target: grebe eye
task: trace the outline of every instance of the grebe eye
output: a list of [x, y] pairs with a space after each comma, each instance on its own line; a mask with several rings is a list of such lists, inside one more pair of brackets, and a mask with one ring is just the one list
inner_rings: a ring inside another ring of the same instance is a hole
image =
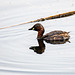
[[34, 30], [34, 29], [35, 28], [31, 29]]

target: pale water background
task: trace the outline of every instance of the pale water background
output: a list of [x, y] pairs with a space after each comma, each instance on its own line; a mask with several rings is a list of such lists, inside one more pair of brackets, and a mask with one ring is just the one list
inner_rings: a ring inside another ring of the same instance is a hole
[[[75, 15], [69, 17], [58, 19], [45, 21], [43, 22], [39, 22], [46, 28], [45, 33], [55, 30], [59, 30], [70, 31], [70, 37], [71, 35], [70, 41], [71, 43], [68, 42], [64, 44], [56, 45], [49, 44], [45, 42], [44, 42], [46, 46], [45, 52], [42, 54], [37, 54], [32, 50], [29, 49], [30, 46], [38, 46], [37, 39], [36, 41], [37, 33], [38, 32], [30, 31], [27, 30], [35, 24], [35, 23], [26, 24], [21, 26], [18, 26], [6, 29], [0, 30], [0, 75], [75, 75]], [[75, 10], [75, 0], [0, 0], [0, 28], [3, 27], [18, 24], [20, 23], [29, 21], [44, 17], [50, 16], [51, 15], [55, 15], [57, 14]]]

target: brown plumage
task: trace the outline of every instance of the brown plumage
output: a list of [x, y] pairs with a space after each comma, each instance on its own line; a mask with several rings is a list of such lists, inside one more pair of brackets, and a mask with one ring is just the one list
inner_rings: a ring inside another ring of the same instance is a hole
[[53, 31], [49, 33], [48, 33], [42, 37], [44, 40], [64, 40], [69, 39], [70, 35], [69, 37], [69, 32], [61, 31]]
[[44, 31], [45, 31], [43, 26], [39, 23], [36, 24], [31, 28], [28, 30], [33, 30], [38, 31], [38, 35], [37, 38], [39, 39], [48, 40], [52, 40], [50, 41], [55, 40], [53, 41], [59, 40], [57, 41], [64, 40], [68, 40], [70, 38], [69, 33], [69, 32], [62, 31], [58, 31], [58, 30], [50, 32], [45, 35], [43, 35]]

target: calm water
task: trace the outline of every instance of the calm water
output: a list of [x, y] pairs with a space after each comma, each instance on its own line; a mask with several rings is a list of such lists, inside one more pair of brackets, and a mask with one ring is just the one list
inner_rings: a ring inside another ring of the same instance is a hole
[[[40, 22], [45, 28], [45, 34], [48, 32], [55, 30], [60, 30], [69, 31], [71, 36], [69, 41], [72, 43], [67, 42], [64, 44], [59, 44], [55, 45], [48, 43], [47, 44], [44, 40], [43, 42], [45, 45], [46, 46], [42, 48], [45, 50], [41, 53], [43, 54], [38, 54], [32, 50], [30, 48], [33, 46], [38, 46], [38, 42], [36, 38], [37, 36], [37, 32], [32, 31], [28, 31], [28, 29], [34, 25], [35, 23], [26, 24], [21, 26], [18, 26], [6, 29], [0, 30], [0, 75], [75, 75], [75, 15], [72, 16], [60, 19], [50, 20], [42, 22]], [[31, 21], [29, 20], [34, 20], [42, 17], [46, 17], [48, 16], [57, 14], [70, 11], [75, 10], [75, 0], [39, 0], [15, 0], [0, 0], [0, 28], [3, 27], [12, 25], [17, 24], [24, 22]]]

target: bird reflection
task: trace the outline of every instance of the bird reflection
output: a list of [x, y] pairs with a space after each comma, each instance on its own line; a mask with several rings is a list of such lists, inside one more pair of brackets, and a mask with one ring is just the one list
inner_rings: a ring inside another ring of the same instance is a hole
[[56, 40], [56, 41], [51, 40], [47, 40], [37, 39], [39, 46], [32, 46], [28, 49], [31, 49], [38, 54], [40, 54], [44, 53], [45, 49], [45, 47], [44, 40], [46, 43], [55, 44], [63, 44], [67, 42], [71, 43], [70, 42], [69, 39], [65, 40], [59, 40], [61, 41]]
[[29, 48], [35, 51], [33, 52], [36, 52], [38, 54], [42, 54], [43, 53], [45, 49], [45, 45], [42, 39], [38, 39], [37, 41], [38, 41], [39, 46], [32, 46]]
[[69, 39], [65, 39], [67, 40], [45, 40], [46, 43], [55, 44], [63, 44], [67, 42], [71, 43], [70, 42]]

